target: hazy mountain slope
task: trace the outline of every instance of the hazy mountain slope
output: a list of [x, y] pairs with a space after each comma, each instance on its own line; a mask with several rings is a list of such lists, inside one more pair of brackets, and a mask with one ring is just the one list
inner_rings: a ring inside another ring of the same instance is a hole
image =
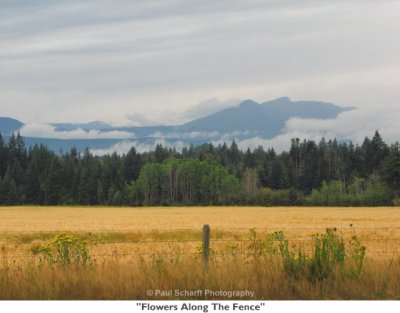
[[[202, 118], [196, 119], [182, 125], [170, 126], [126, 127], [113, 127], [106, 123], [97, 121], [88, 123], [64, 123], [50, 124], [58, 131], [68, 132], [79, 128], [86, 131], [95, 130], [102, 132], [121, 131], [133, 133], [131, 141], [135, 141], [136, 144], [143, 144], [150, 146], [159, 140], [173, 144], [179, 142], [184, 145], [199, 144], [215, 140], [220, 142], [221, 138], [226, 141], [246, 139], [257, 136], [268, 139], [281, 134], [287, 121], [291, 118], [334, 119], [341, 113], [353, 109], [340, 107], [330, 103], [314, 101], [293, 101], [285, 97], [259, 104], [251, 100], [245, 100], [239, 105]], [[72, 139], [64, 140], [60, 139], [38, 138], [29, 137], [25, 139], [28, 146], [37, 143], [45, 144], [51, 149], [58, 152], [62, 150], [67, 151], [75, 145], [81, 152], [87, 147], [93, 149], [106, 149], [123, 140], [119, 139]], [[4, 135], [9, 135], [11, 131], [18, 131], [24, 124], [16, 120], [8, 118], [0, 118], [0, 131]]]
[[352, 108], [343, 108], [330, 103], [311, 101], [303, 101], [293, 102], [288, 98], [280, 98], [275, 100], [259, 104], [251, 100], [244, 100], [238, 107], [230, 108], [206, 117], [192, 121], [181, 126], [178, 130], [191, 131], [217, 131], [226, 133], [240, 130], [245, 131], [247, 130], [259, 133], [267, 138], [273, 137], [279, 134], [284, 126], [287, 120], [294, 117], [305, 118], [325, 119], [336, 118], [338, 114]]
[[3, 135], [8, 135], [19, 130], [24, 124], [18, 120], [6, 117], [0, 117], [0, 133]]
[[[122, 140], [118, 139], [63, 139], [43, 138], [27, 137], [23, 137], [26, 146], [28, 147], [36, 144], [43, 145], [47, 147], [51, 150], [57, 153], [62, 152], [69, 152], [74, 146], [78, 151], [83, 152], [86, 148], [93, 149], [106, 149], [116, 144]], [[9, 136], [4, 136], [6, 142], [7, 140], [8, 142]]]

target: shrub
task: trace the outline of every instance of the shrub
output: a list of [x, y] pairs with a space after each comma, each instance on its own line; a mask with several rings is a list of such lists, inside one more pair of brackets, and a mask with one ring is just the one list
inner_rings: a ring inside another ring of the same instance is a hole
[[352, 236], [350, 243], [351, 250], [349, 254], [349, 258], [346, 259], [346, 250], [343, 238], [337, 232], [336, 228], [327, 228], [325, 233], [312, 235], [313, 245], [312, 255], [308, 256], [300, 248], [296, 252], [290, 251], [289, 242], [282, 231], [275, 232], [267, 236], [265, 240], [258, 238], [255, 229], [250, 230], [250, 248], [254, 257], [265, 255], [273, 256], [277, 255], [281, 257], [285, 274], [292, 278], [299, 279], [304, 277], [313, 283], [331, 278], [336, 269], [345, 270], [345, 265], [350, 267], [350, 271], [353, 276], [360, 276], [363, 270], [366, 252], [366, 247], [362, 246], [356, 235]]
[[347, 190], [341, 181], [336, 181], [324, 182], [319, 190], [314, 189], [307, 198], [307, 204], [311, 205], [336, 206], [370, 206], [391, 205], [393, 204], [390, 192], [386, 186], [381, 182], [377, 176], [371, 175], [368, 180], [356, 177], [354, 178], [352, 183]]
[[335, 268], [339, 266], [343, 266], [345, 259], [345, 247], [344, 243], [343, 238], [336, 233], [336, 229], [331, 229], [326, 229], [326, 233], [321, 235], [317, 234], [313, 236], [314, 243], [313, 252], [313, 258], [309, 260], [308, 268], [309, 270], [309, 277], [310, 281], [314, 281], [321, 280], [328, 278], [332, 273]]
[[273, 253], [278, 252], [281, 256], [283, 260], [284, 271], [288, 275], [297, 279], [301, 277], [305, 273], [307, 269], [307, 264], [308, 260], [305, 254], [304, 254], [300, 248], [297, 253], [289, 251], [289, 241], [285, 237], [282, 231], [278, 231], [273, 233], [269, 238], [277, 247], [272, 246], [269, 250]]
[[361, 245], [361, 244], [359, 240], [356, 235], [353, 235], [351, 241], [350, 240], [351, 250], [351, 256], [353, 263], [353, 265], [351, 269], [352, 274], [356, 276], [360, 276], [363, 271], [366, 253], [366, 247]]
[[250, 245], [249, 247], [251, 251], [252, 249], [252, 254], [255, 258], [256, 257], [263, 255], [265, 251], [266, 246], [265, 241], [257, 237], [257, 234], [255, 228], [251, 229], [250, 230]]
[[48, 242], [41, 247], [40, 252], [43, 256], [43, 261], [44, 261], [51, 265], [55, 264], [64, 265], [76, 264], [77, 265], [84, 265], [90, 262], [90, 255], [88, 250], [86, 241], [78, 237], [71, 235], [63, 233], [58, 235], [53, 239]]
[[283, 232], [281, 231], [276, 231], [267, 237], [266, 246], [267, 252], [272, 255], [280, 254], [282, 256], [286, 255], [288, 252], [288, 248], [289, 244], [288, 240], [286, 240]]
[[300, 192], [293, 188], [289, 189], [274, 190], [269, 188], [261, 188], [253, 195], [248, 195], [245, 202], [252, 205], [274, 206], [281, 205], [285, 206], [288, 205], [302, 205], [304, 200], [304, 195]]
[[271, 256], [278, 255], [282, 258], [283, 264], [283, 268], [286, 274], [290, 276], [295, 278], [299, 278], [306, 272], [307, 260], [306, 255], [300, 250], [296, 253], [289, 251], [289, 241], [285, 237], [284, 233], [280, 231], [275, 232], [267, 236], [265, 240], [258, 238], [255, 229], [250, 229], [250, 249], [253, 250], [252, 256], [257, 257], [264, 255], [269, 255]]
[[320, 189], [319, 190], [313, 189], [307, 200], [309, 205], [321, 205], [332, 206], [337, 205], [341, 202], [341, 198], [345, 193], [344, 187], [341, 181], [332, 181], [328, 183], [324, 181]]

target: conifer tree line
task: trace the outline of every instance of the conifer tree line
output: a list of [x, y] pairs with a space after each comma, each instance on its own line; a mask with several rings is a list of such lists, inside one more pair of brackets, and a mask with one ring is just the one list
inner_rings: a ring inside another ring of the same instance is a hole
[[12, 134], [7, 142], [0, 136], [0, 205], [104, 205], [127, 206], [176, 205], [353, 205], [367, 206], [399, 204], [400, 188], [400, 143], [386, 145], [377, 130], [372, 138], [366, 138], [361, 146], [335, 140], [315, 142], [311, 140], [292, 139], [290, 150], [278, 154], [272, 149], [264, 150], [261, 146], [253, 150], [241, 151], [235, 142], [216, 146], [209, 144], [185, 148], [180, 152], [158, 144], [153, 152], [138, 153], [133, 146], [128, 153], [122, 155], [114, 154], [94, 157], [89, 150], [79, 154], [73, 147], [70, 152], [57, 154], [40, 144], [27, 148], [20, 134]]

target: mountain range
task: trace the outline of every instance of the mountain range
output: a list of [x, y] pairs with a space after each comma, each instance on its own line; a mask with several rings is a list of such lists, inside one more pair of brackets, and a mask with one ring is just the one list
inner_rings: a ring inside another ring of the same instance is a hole
[[[54, 151], [67, 151], [74, 146], [81, 152], [87, 147], [92, 150], [101, 149], [109, 149], [122, 141], [134, 144], [151, 145], [161, 140], [166, 144], [173, 145], [178, 141], [184, 145], [196, 145], [212, 141], [224, 141], [239, 140], [256, 137], [268, 139], [275, 137], [284, 131], [285, 123], [292, 118], [323, 119], [335, 119], [340, 113], [355, 109], [350, 107], [341, 107], [331, 103], [315, 101], [291, 101], [287, 96], [262, 103], [251, 100], [242, 101], [238, 106], [225, 109], [216, 113], [190, 121], [181, 125], [167, 126], [129, 127], [115, 127], [104, 122], [100, 121], [85, 123], [50, 123], [53, 132], [47, 136], [42, 133], [40, 137], [31, 136], [23, 131], [25, 124], [18, 120], [6, 117], [0, 117], [0, 131], [6, 139], [14, 132], [21, 131], [27, 146], [35, 144], [44, 144]], [[83, 134], [95, 131], [96, 138], [87, 139], [85, 135], [81, 138], [65, 139], [66, 135], [79, 129]], [[124, 134], [124, 139], [117, 135]]]

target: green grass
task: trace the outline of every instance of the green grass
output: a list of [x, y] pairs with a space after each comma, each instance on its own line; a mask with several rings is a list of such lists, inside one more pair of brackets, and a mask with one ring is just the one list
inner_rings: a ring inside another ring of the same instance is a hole
[[[78, 236], [85, 240], [90, 244], [123, 243], [132, 243], [144, 241], [187, 241], [191, 240], [196, 241], [202, 237], [201, 231], [185, 230], [177, 230], [175, 231], [158, 231], [136, 232], [98, 232], [94, 233], [90, 232], [66, 232]], [[0, 234], [0, 244], [28, 244], [42, 243], [51, 239], [61, 232], [28, 232], [24, 233], [18, 232], [4, 232]], [[246, 232], [240, 233], [228, 231], [222, 231], [216, 230], [211, 233], [211, 239], [215, 240], [224, 239], [230, 239], [237, 240], [248, 239], [248, 235]]]

